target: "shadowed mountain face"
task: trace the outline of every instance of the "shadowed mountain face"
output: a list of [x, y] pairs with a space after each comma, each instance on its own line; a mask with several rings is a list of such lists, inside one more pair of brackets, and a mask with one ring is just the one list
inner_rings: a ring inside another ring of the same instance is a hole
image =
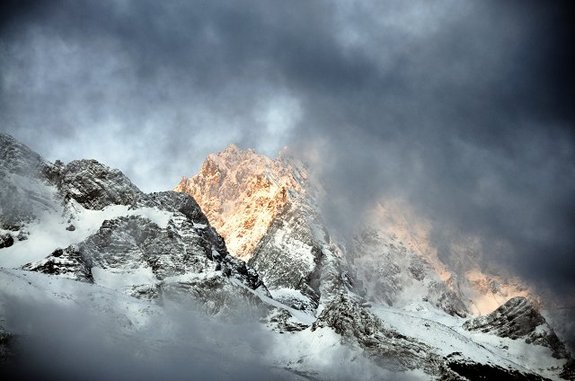
[[[214, 353], [244, 359], [251, 353], [261, 366], [279, 373], [278, 379], [342, 379], [341, 370], [352, 366], [358, 379], [404, 377], [420, 379], [475, 380], [486, 374], [502, 379], [572, 378], [572, 358], [540, 313], [523, 298], [512, 299], [490, 315], [465, 321], [465, 290], [459, 289], [453, 273], [447, 280], [435, 256], [430, 255], [400, 234], [394, 237], [379, 225], [361, 226], [353, 244], [339, 244], [324, 225], [318, 203], [328, 192], [312, 182], [304, 166], [283, 155], [276, 161], [233, 147], [209, 157], [199, 175], [181, 182], [177, 190], [147, 194], [139, 190], [123, 173], [90, 159], [51, 164], [11, 138], [0, 134], [2, 158], [0, 168], [5, 179], [0, 185], [3, 204], [0, 213], [2, 243], [0, 250], [0, 373], [17, 356], [19, 366], [8, 366], [15, 376], [24, 374], [26, 362], [49, 360], [25, 346], [30, 337], [46, 339], [44, 327], [26, 320], [52, 309], [74, 321], [69, 304], [107, 320], [103, 330], [85, 331], [85, 345], [81, 346], [84, 364], [94, 367], [98, 360], [90, 344], [109, 341], [137, 349], [139, 361], [154, 363], [170, 342], [178, 343], [176, 355], [186, 354], [186, 364]], [[190, 339], [177, 331], [191, 322], [169, 308], [191, 306], [200, 317], [191, 330], [202, 333], [211, 321], [234, 322], [210, 332], [204, 347], [190, 348]], [[75, 327], [54, 329], [60, 346], [72, 353], [78, 349]], [[536, 364], [522, 354], [533, 352], [540, 358]], [[250, 323], [250, 331], [236, 330], [237, 323]], [[219, 224], [226, 233], [222, 238], [211, 221]], [[57, 364], [67, 368], [65, 356]], [[224, 348], [235, 340], [234, 349]], [[113, 364], [119, 369], [127, 364]]]

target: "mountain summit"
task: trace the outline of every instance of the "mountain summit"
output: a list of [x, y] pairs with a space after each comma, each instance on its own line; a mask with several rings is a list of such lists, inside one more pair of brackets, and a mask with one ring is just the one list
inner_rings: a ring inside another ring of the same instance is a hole
[[225, 240], [231, 253], [245, 260], [258, 271], [274, 297], [290, 305], [313, 311], [318, 307], [321, 299], [329, 299], [345, 289], [350, 289], [353, 283], [347, 270], [345, 260], [340, 249], [332, 240], [321, 218], [317, 204], [317, 191], [308, 180], [308, 172], [304, 165], [283, 152], [276, 160], [258, 154], [251, 150], [241, 150], [231, 144], [222, 152], [209, 155], [203, 164], [199, 173], [191, 178], [184, 178], [174, 189], [194, 197]]

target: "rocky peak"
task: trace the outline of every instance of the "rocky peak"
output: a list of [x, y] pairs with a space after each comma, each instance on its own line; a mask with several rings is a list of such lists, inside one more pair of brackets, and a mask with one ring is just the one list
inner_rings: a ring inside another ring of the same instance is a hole
[[55, 166], [48, 176], [50, 181], [57, 186], [61, 194], [66, 200], [73, 199], [86, 208], [91, 209], [100, 210], [109, 205], [133, 205], [144, 195], [120, 170], [111, 168], [94, 160], [76, 160], [64, 165], [60, 164]]
[[419, 301], [427, 301], [450, 314], [465, 317], [468, 312], [458, 293], [449, 281], [444, 281], [426, 257], [418, 254], [406, 245], [398, 236], [390, 235], [375, 227], [366, 227], [356, 236], [352, 240], [348, 248], [348, 254], [358, 277], [361, 281], [369, 299], [377, 302], [400, 307]]
[[175, 190], [190, 194], [196, 199], [212, 223], [225, 239], [231, 254], [248, 261], [258, 272], [274, 297], [286, 304], [299, 309], [314, 310], [322, 299], [350, 286], [350, 277], [346, 275], [343, 255], [338, 247], [332, 242], [321, 218], [315, 197], [316, 192], [309, 182], [306, 167], [283, 151], [276, 160], [257, 154], [252, 150], [241, 150], [234, 146], [230, 146], [220, 153], [209, 155], [198, 174], [191, 178], [185, 178], [176, 186]]
[[439, 375], [442, 359], [432, 351], [430, 347], [423, 343], [408, 337], [386, 327], [384, 323], [368, 309], [363, 307], [355, 300], [348, 295], [342, 293], [327, 305], [311, 328], [313, 330], [324, 327], [330, 327], [347, 340], [356, 341], [370, 357], [374, 358], [376, 362], [389, 369], [402, 370], [420, 368], [431, 374]]
[[58, 209], [59, 204], [54, 198], [54, 191], [43, 176], [44, 172], [51, 168], [51, 164], [44, 161], [42, 157], [23, 144], [17, 141], [11, 136], [0, 133], [0, 229], [6, 229], [12, 233], [1, 233], [0, 243], [5, 247], [11, 246], [15, 239], [20, 240], [26, 238], [22, 227], [33, 220], [46, 211]]
[[[0, 184], [0, 248], [20, 245], [15, 242], [31, 220], [35, 219], [39, 226], [50, 225], [49, 233], [58, 236], [52, 244], [49, 240], [42, 243], [46, 257], [17, 265], [23, 269], [105, 286], [138, 297], [153, 299], [169, 296], [198, 299], [211, 312], [216, 313], [253, 303], [257, 299], [252, 290], [257, 289], [263, 294], [267, 292], [255, 270], [242, 261], [229, 255], [224, 240], [211, 225], [199, 206], [191, 196], [173, 191], [144, 194], [119, 170], [111, 168], [94, 160], [78, 160], [65, 164], [59, 161], [53, 164], [48, 163], [27, 147], [4, 135], [0, 135], [0, 169], [4, 175]], [[28, 243], [38, 239], [35, 232], [28, 232]], [[42, 255], [41, 247], [37, 252]]]
[[253, 255], [256, 247], [268, 230], [274, 220], [286, 207], [290, 200], [290, 195], [302, 191], [302, 186], [293, 174], [292, 169], [281, 160], [274, 160], [256, 153], [252, 150], [240, 150], [236, 145], [229, 145], [222, 153], [210, 154], [204, 162], [199, 173], [191, 178], [183, 178], [174, 190], [189, 194], [197, 201], [213, 225], [226, 240], [230, 252], [237, 257], [247, 260]]
[[444, 232], [429, 219], [419, 213], [404, 201], [396, 199], [382, 199], [359, 221], [357, 234], [347, 244], [347, 254], [357, 271], [358, 278], [366, 289], [367, 297], [373, 300], [400, 307], [423, 299], [451, 314], [463, 317], [469, 314], [479, 315], [491, 312], [511, 297], [531, 295], [530, 291], [520, 280], [505, 274], [497, 274], [486, 269], [479, 261], [483, 251], [481, 240], [477, 237], [467, 236], [453, 232]]
[[43, 167], [47, 165], [42, 158], [42, 157], [23, 144], [14, 139], [12, 136], [0, 133], [0, 170], [25, 176], [37, 174], [42, 171]]
[[558, 338], [553, 330], [547, 323], [545, 319], [527, 298], [523, 297], [513, 297], [490, 314], [467, 321], [463, 327], [471, 331], [479, 331], [513, 339], [523, 339], [527, 342], [541, 345], [550, 348], [553, 352], [554, 357], [561, 358], [567, 358], [569, 355], [564, 345]]
[[132, 205], [132, 214], [105, 220], [96, 232], [80, 242], [64, 249], [56, 248], [47, 258], [24, 265], [23, 269], [64, 277], [114, 288], [133, 296], [149, 299], [156, 299], [165, 296], [191, 298], [210, 304], [206, 308], [214, 314], [237, 306], [238, 300], [253, 303], [257, 299], [248, 289], [262, 288], [262, 292], [267, 293], [257, 273], [244, 262], [229, 255], [222, 237], [211, 226], [197, 204], [190, 196], [172, 191], [138, 195], [140, 199]]

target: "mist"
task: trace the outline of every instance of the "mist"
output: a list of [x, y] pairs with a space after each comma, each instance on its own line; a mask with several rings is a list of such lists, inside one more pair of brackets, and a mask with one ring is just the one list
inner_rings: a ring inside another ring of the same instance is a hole
[[[10, 364], [0, 364], [0, 375], [5, 379], [32, 379], [41, 381], [64, 380], [271, 380], [314, 380], [314, 374], [332, 380], [366, 379], [410, 380], [415, 377], [408, 372], [393, 373], [377, 366], [354, 348], [340, 342], [342, 338], [334, 333], [323, 343], [313, 338], [305, 339], [309, 332], [297, 336], [269, 331], [256, 317], [246, 318], [250, 313], [240, 309], [224, 316], [209, 315], [202, 310], [201, 302], [190, 299], [173, 300], [168, 298], [152, 303], [134, 299], [95, 285], [78, 284], [74, 281], [37, 274], [29, 279], [17, 281], [18, 289], [0, 293], [1, 327], [14, 335], [13, 360]], [[291, 365], [295, 361], [306, 366], [310, 371], [295, 371]], [[0, 272], [8, 280], [15, 275]]]
[[457, 234], [479, 237], [485, 248], [485, 260], [563, 297], [571, 295], [575, 285], [575, 165], [573, 52], [572, 7], [565, 1], [438, 1], [304, 2], [277, 3], [250, 1], [243, 3], [206, 2], [100, 1], [9, 1], [0, 12], [0, 127], [52, 161], [93, 158], [124, 171], [144, 191], [171, 189], [181, 177], [195, 174], [205, 156], [232, 143], [272, 156], [284, 145], [308, 163], [329, 191], [324, 210], [330, 225], [345, 234], [353, 230], [360, 217], [382, 198], [403, 198], [421, 215], [433, 221], [438, 247]]

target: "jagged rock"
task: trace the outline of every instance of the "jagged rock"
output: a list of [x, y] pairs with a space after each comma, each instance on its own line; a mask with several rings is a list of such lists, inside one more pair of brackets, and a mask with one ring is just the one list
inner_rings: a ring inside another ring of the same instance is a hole
[[[77, 244], [53, 251], [47, 258], [25, 265], [23, 269], [120, 288], [130, 295], [151, 299], [164, 297], [176, 289], [187, 289], [186, 294], [202, 299], [207, 304], [214, 302], [221, 309], [235, 298], [239, 301], [256, 298], [250, 290], [259, 288], [261, 293], [269, 295], [257, 272], [243, 261], [229, 256], [224, 240], [210, 224], [198, 205], [190, 196], [172, 191], [144, 194], [119, 170], [112, 169], [94, 160], [76, 160], [66, 165], [60, 162], [49, 164], [28, 148], [9, 137], [0, 134], [0, 171], [7, 176], [0, 186], [0, 227], [13, 231], [22, 239], [26, 239], [25, 225], [39, 216], [42, 211], [50, 209], [53, 215], [71, 214], [66, 230], [75, 233], [76, 227], [72, 222], [76, 207], [70, 207], [72, 200], [87, 209], [100, 210], [112, 205], [128, 205], [135, 215], [114, 218], [104, 222], [98, 231]], [[167, 226], [159, 226], [147, 217], [138, 215], [140, 208], [151, 208], [158, 213], [165, 212], [170, 216]], [[12, 233], [5, 233], [1, 243], [6, 246], [14, 242]]]
[[0, 234], [0, 249], [2, 248], [6, 248], [12, 246], [14, 243], [14, 239], [11, 234], [7, 233], [3, 233], [5, 234]]
[[169, 191], [163, 192], [154, 192], [146, 195], [140, 204], [143, 206], [155, 207], [161, 210], [173, 212], [180, 212], [191, 221], [197, 224], [201, 224], [208, 225], [209, 223], [207, 218], [194, 198], [179, 192]]
[[66, 200], [73, 199], [86, 208], [99, 210], [110, 205], [133, 205], [144, 195], [122, 172], [116, 169], [112, 169], [94, 160], [77, 160], [71, 162], [64, 166], [58, 167], [53, 167], [53, 171], [46, 175], [51, 182], [57, 186], [61, 194]]
[[[0, 184], [0, 198], [19, 210], [15, 215], [0, 202], [0, 221], [11, 237], [25, 237], [26, 223], [39, 216], [39, 210], [52, 210], [51, 217], [58, 216], [57, 232], [76, 244], [62, 249], [46, 248], [51, 254], [43, 260], [25, 265], [24, 269], [97, 284], [110, 289], [83, 284], [117, 297], [112, 288], [138, 298], [156, 301], [158, 309], [173, 301], [190, 303], [212, 315], [225, 315], [247, 309], [274, 331], [290, 334], [290, 339], [326, 327], [313, 339], [340, 334], [343, 342], [383, 367], [395, 370], [422, 369], [428, 374], [443, 380], [476, 380], [486, 375], [503, 379], [541, 379], [523, 372], [524, 368], [504, 359], [505, 355], [496, 348], [497, 354], [478, 344], [465, 355], [477, 350], [487, 353], [487, 358], [506, 364], [509, 369], [488, 362], [480, 364], [462, 356], [446, 355], [433, 340], [426, 341], [420, 333], [435, 326], [448, 341], [458, 337], [457, 346], [473, 345], [468, 335], [461, 339], [461, 326], [452, 328], [422, 318], [423, 331], [412, 337], [409, 329], [380, 320], [373, 312], [386, 316], [381, 310], [373, 309], [356, 293], [357, 276], [347, 264], [343, 249], [333, 242], [321, 220], [314, 189], [306, 181], [307, 174], [302, 168], [283, 159], [272, 161], [232, 147], [223, 155], [213, 155], [205, 164], [206, 177], [195, 182], [183, 181], [182, 190], [187, 186], [206, 191], [200, 203], [215, 220], [228, 226], [228, 238], [239, 239], [232, 246], [243, 251], [248, 263], [229, 254], [224, 240], [212, 226], [194, 199], [182, 193], [170, 192], [143, 194], [122, 173], [90, 160], [48, 164], [16, 144], [6, 157], [23, 158], [24, 164], [0, 165], [7, 181]], [[394, 305], [403, 291], [409, 294], [412, 285], [424, 285], [418, 296], [453, 315], [462, 315], [466, 310], [460, 303], [456, 277], [440, 282], [430, 270], [432, 264], [420, 256], [408, 254], [412, 250], [397, 241], [389, 265], [375, 270], [376, 275], [381, 275], [382, 298]], [[540, 324], [526, 336], [526, 341], [554, 347], [553, 341]], [[83, 212], [90, 217], [107, 216], [102, 224], [87, 227], [80, 218]], [[563, 369], [563, 377], [573, 377], [573, 364], [570, 360]], [[28, 279], [45, 277], [26, 274], [18, 284], [33, 286]], [[321, 314], [311, 327], [307, 325], [319, 310]], [[558, 370], [549, 368], [540, 371], [555, 375]], [[367, 271], [361, 275], [365, 284], [369, 284]], [[269, 294], [262, 279], [273, 286]], [[130, 208], [105, 208], [113, 205], [126, 205]], [[264, 164], [255, 170], [248, 163]], [[4, 343], [0, 333], [0, 358]], [[109, 216], [117, 210], [124, 214]], [[69, 233], [62, 232], [68, 225]]]
[[[318, 192], [307, 180], [308, 174], [304, 166], [284, 154], [274, 161], [251, 150], [241, 150], [232, 145], [221, 153], [209, 155], [198, 174], [192, 178], [184, 178], [174, 189], [192, 195], [199, 203], [211, 222], [224, 237], [231, 253], [240, 258], [249, 259], [248, 264], [257, 270], [275, 298], [289, 305], [294, 305], [309, 311], [316, 310], [321, 299], [327, 300], [338, 293], [340, 289], [352, 286], [350, 276], [347, 282], [342, 282], [342, 273], [350, 273], [339, 250], [335, 249], [319, 215], [319, 210], [314, 195]], [[303, 297], [294, 298], [292, 293], [284, 290], [297, 290]]]
[[75, 246], [71, 246], [65, 249], [57, 249], [49, 256], [43, 260], [25, 265], [23, 269], [31, 271], [41, 272], [47, 274], [56, 275], [75, 280], [89, 282], [93, 282], [91, 268], [79, 250]]
[[353, 239], [348, 249], [348, 254], [359, 278], [366, 290], [366, 298], [390, 305], [399, 305], [408, 304], [415, 301], [413, 295], [424, 295], [422, 300], [427, 301], [451, 315], [463, 317], [468, 316], [468, 311], [459, 294], [446, 282], [442, 281], [434, 268], [427, 260], [408, 248], [398, 238], [374, 227], [365, 226]]
[[435, 349], [423, 343], [387, 328], [382, 321], [347, 295], [341, 294], [333, 303], [327, 306], [312, 326], [312, 330], [323, 327], [330, 327], [345, 338], [357, 342], [368, 355], [374, 357], [382, 367], [393, 370], [422, 369], [428, 374], [442, 380], [507, 380], [511, 381], [526, 380], [541, 381], [546, 379], [536, 374], [505, 368], [492, 364], [482, 364], [465, 357], [456, 352], [444, 357], [436, 353]]
[[453, 316], [467, 317], [469, 313], [461, 298], [461, 295], [455, 292], [454, 289], [450, 288], [446, 282], [438, 281], [431, 281], [428, 285], [428, 289], [426, 299], [430, 301], [434, 305], [444, 311]]
[[0, 133], [0, 176], [1, 180], [0, 185], [0, 228], [13, 231], [17, 231], [47, 210], [53, 210], [57, 208], [57, 203], [53, 197], [53, 191], [42, 176], [43, 171], [51, 165], [46, 162], [36, 153], [10, 136]]
[[547, 323], [545, 319], [533, 306], [525, 297], [516, 297], [509, 300], [504, 304], [488, 315], [469, 320], [464, 323], [464, 328], [473, 331], [479, 331], [513, 339], [523, 339], [528, 343], [532, 343], [548, 347], [553, 351], [554, 358], [568, 358], [569, 354], [564, 345], [557, 336], [553, 330]]
[[247, 289], [262, 288], [262, 293], [266, 291], [256, 271], [246, 266], [245, 262], [229, 256], [223, 240], [207, 222], [199, 207], [189, 196], [171, 191], [142, 197], [145, 204], [170, 213], [172, 217], [163, 228], [148, 218], [138, 215], [124, 216], [104, 221], [97, 232], [75, 246], [56, 250], [46, 259], [25, 265], [24, 269], [88, 281], [114, 288], [119, 288], [127, 294], [147, 299], [166, 297], [174, 298], [184, 295], [201, 300], [207, 312], [231, 310], [234, 304], [255, 305], [257, 297], [237, 285], [233, 284], [234, 280]]
[[299, 188], [299, 184], [282, 163], [257, 154], [251, 150], [241, 150], [231, 144], [221, 153], [209, 155], [202, 166], [199, 174], [189, 179], [185, 178], [176, 186], [175, 190], [189, 194], [196, 199], [212, 224], [226, 239], [230, 252], [237, 257], [247, 260], [254, 254], [254, 249], [265, 235], [278, 213], [284, 210], [290, 189]]
[[298, 332], [304, 330], [310, 326], [294, 320], [291, 314], [287, 310], [278, 308], [273, 308], [269, 313], [265, 320], [267, 326], [271, 328], [271, 329], [280, 333], [287, 333]]
[[38, 176], [47, 165], [40, 155], [33, 151], [29, 148], [12, 137], [11, 136], [0, 133], [0, 168], [4, 169], [5, 171], [25, 177]]
[[439, 375], [441, 365], [444, 361], [429, 346], [385, 327], [381, 320], [347, 295], [342, 294], [325, 308], [312, 326], [312, 330], [323, 327], [330, 327], [345, 338], [356, 341], [369, 355], [374, 357], [379, 364], [388, 369], [397, 370], [403, 370], [420, 368], [431, 374]]
[[23, 241], [27, 240], [29, 236], [29, 232], [25, 230], [20, 230], [18, 233], [17, 237], [18, 241]]

